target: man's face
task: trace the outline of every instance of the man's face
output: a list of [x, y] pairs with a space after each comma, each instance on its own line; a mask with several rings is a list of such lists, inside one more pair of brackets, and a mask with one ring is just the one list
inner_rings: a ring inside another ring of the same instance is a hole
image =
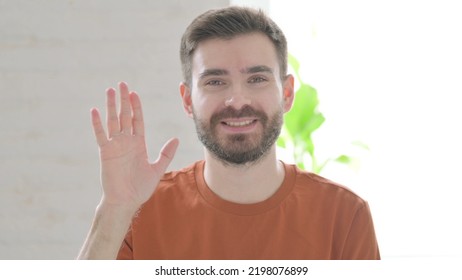
[[225, 163], [240, 164], [255, 162], [266, 154], [273, 146], [280, 132], [283, 120], [283, 113], [289, 110], [293, 99], [293, 80], [290, 76], [286, 81], [281, 81], [278, 61], [275, 49], [271, 42], [265, 35], [256, 33], [241, 35], [229, 40], [217, 39], [211, 39], [200, 43], [194, 53], [193, 58], [192, 81], [191, 88], [188, 93], [182, 94], [185, 105], [190, 107], [190, 113], [194, 119], [199, 138], [211, 154]]

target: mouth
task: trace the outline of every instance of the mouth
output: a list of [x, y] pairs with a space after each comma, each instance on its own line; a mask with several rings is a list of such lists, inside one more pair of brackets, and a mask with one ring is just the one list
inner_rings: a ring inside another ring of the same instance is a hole
[[243, 127], [248, 126], [256, 122], [257, 120], [253, 119], [255, 120], [236, 121], [223, 121], [222, 124], [232, 127]]
[[259, 120], [255, 119], [234, 119], [232, 120], [225, 120], [221, 121], [221, 125], [225, 130], [226, 131], [232, 133], [243, 133], [250, 132], [254, 130]]

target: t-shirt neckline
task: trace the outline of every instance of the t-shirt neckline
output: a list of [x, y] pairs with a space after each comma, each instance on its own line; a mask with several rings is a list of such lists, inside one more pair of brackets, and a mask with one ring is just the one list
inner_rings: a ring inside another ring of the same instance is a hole
[[268, 211], [278, 206], [291, 192], [295, 184], [295, 171], [294, 166], [283, 163], [285, 170], [285, 176], [281, 185], [278, 189], [272, 196], [265, 200], [257, 203], [247, 204], [241, 204], [232, 202], [225, 200], [217, 195], [210, 189], [205, 181], [204, 172], [205, 161], [203, 160], [198, 162], [195, 168], [195, 177], [197, 185], [197, 189], [206, 202], [215, 208], [228, 213], [238, 215], [247, 216], [260, 214]]

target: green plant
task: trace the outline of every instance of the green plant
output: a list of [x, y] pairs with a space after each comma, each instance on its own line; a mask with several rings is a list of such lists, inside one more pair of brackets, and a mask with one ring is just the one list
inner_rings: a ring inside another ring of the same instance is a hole
[[[287, 150], [291, 151], [295, 162], [301, 169], [307, 170], [307, 155], [310, 159], [310, 171], [319, 174], [329, 162], [337, 162], [351, 166], [353, 166], [357, 163], [357, 159], [344, 154], [326, 159], [322, 160], [318, 159], [315, 153], [315, 144], [312, 136], [315, 131], [320, 128], [325, 121], [325, 117], [318, 109], [319, 101], [316, 89], [306, 83], [304, 83], [299, 74], [300, 64], [296, 58], [289, 54], [289, 65], [293, 68], [295, 77], [299, 84], [299, 87], [295, 94], [294, 102], [291, 110], [284, 115], [284, 124], [282, 128], [281, 134], [277, 141], [278, 146]], [[367, 146], [357, 141], [351, 144], [367, 149]]]

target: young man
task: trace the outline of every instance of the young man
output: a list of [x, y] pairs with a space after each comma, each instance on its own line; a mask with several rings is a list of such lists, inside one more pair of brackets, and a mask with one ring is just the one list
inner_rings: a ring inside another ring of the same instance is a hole
[[92, 109], [93, 127], [100, 150], [103, 192], [91, 229], [79, 256], [83, 259], [265, 259], [380, 259], [368, 203], [346, 188], [277, 160], [275, 144], [283, 122], [283, 114], [290, 109], [294, 98], [294, 78], [287, 74], [287, 45], [284, 35], [274, 22], [260, 12], [245, 8], [231, 7], [207, 12], [194, 20], [183, 35], [180, 51], [184, 78], [180, 91], [185, 111], [194, 120], [198, 135], [205, 147], [205, 159], [177, 172], [164, 173], [175, 153], [178, 143], [176, 138], [166, 143], [155, 163], [150, 164], [147, 159], [140, 99], [136, 93], [129, 91], [125, 83], [120, 83], [121, 107], [119, 116], [116, 111], [115, 89], [107, 90], [107, 133], [103, 128], [98, 110]]

